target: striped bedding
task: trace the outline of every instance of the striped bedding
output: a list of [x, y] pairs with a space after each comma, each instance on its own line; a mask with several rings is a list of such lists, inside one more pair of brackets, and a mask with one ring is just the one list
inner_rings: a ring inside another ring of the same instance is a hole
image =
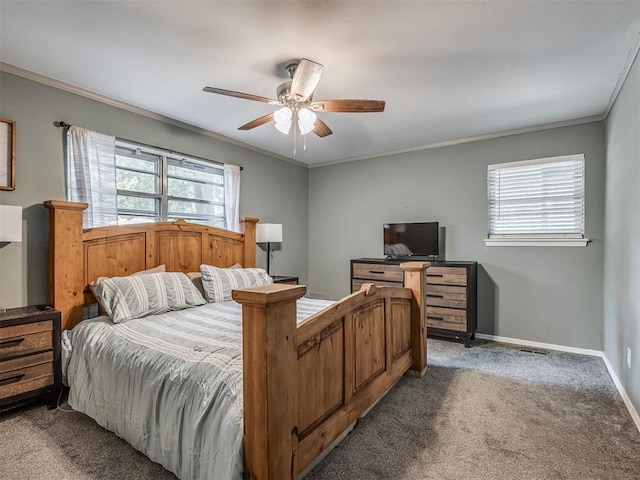
[[[222, 302], [156, 315], [115, 324], [106, 317], [85, 320], [72, 330], [63, 332], [63, 376], [70, 387], [69, 404], [75, 409], [86, 414], [183, 480], [228, 479], [241, 479], [243, 471], [242, 446], [242, 365], [241, 306], [234, 302]], [[332, 303], [333, 302], [303, 298], [298, 301], [298, 323]]]

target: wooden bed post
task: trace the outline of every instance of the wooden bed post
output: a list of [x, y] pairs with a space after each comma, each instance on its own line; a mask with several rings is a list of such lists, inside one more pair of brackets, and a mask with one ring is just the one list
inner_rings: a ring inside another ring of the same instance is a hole
[[250, 217], [240, 217], [240, 227], [245, 236], [244, 267], [255, 267], [256, 263], [256, 225], [259, 220], [258, 218]]
[[412, 365], [407, 374], [418, 377], [423, 377], [427, 370], [427, 341], [426, 306], [426, 270], [431, 264], [427, 262], [408, 262], [400, 265], [404, 272], [404, 287], [412, 289], [413, 295], [411, 313], [412, 335]]
[[62, 330], [71, 329], [82, 320], [82, 307], [84, 303], [84, 262], [83, 239], [83, 211], [88, 207], [88, 203], [79, 203], [50, 200], [43, 203], [49, 211], [49, 277], [48, 281], [49, 303], [61, 312], [61, 320]]
[[245, 479], [256, 480], [297, 480], [299, 473], [297, 449], [298, 443], [297, 419], [298, 413], [298, 357], [296, 341], [296, 300], [305, 294], [306, 286], [272, 285], [232, 291], [232, 298], [242, 304], [243, 318], [243, 363]]

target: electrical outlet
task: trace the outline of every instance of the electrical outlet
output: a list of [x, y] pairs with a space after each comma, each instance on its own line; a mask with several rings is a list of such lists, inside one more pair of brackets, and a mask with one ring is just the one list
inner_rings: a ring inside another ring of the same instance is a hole
[[628, 346], [627, 348], [627, 364], [628, 368], [631, 368], [631, 350]]

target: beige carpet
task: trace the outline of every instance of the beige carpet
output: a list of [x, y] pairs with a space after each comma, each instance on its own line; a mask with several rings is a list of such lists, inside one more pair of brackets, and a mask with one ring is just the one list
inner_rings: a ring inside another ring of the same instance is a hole
[[[307, 480], [387, 480], [456, 480], [460, 479], [497, 480], [640, 480], [640, 435], [613, 384], [601, 359], [557, 352], [546, 355], [521, 351], [517, 346], [478, 342], [469, 350], [459, 344], [429, 339], [429, 371], [424, 379], [405, 378], [364, 418], [360, 420], [354, 431], [307, 476]], [[176, 479], [172, 475], [82, 414], [48, 410], [41, 406], [22, 411], [0, 421], [0, 479], [5, 480], [29, 480]]]

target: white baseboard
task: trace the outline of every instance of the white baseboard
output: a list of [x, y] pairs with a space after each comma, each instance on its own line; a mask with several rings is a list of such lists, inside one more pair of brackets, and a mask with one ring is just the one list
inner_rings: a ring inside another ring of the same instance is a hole
[[598, 350], [585, 349], [581, 348], [538, 342], [518, 339], [493, 335], [476, 333], [475, 338], [493, 341], [501, 343], [506, 343], [531, 347], [565, 352], [591, 356], [603, 357], [603, 352]]
[[598, 357], [602, 358], [607, 369], [632, 418], [638, 430], [640, 431], [640, 416], [610, 363], [603, 351], [551, 344], [486, 334], [475, 333], [475, 337], [479, 339], [524, 346], [550, 350], [560, 351]]
[[640, 432], [640, 416], [628, 395], [624, 387], [620, 381], [611, 364], [607, 358], [603, 353], [602, 357], [611, 377], [623, 400], [635, 424]]

